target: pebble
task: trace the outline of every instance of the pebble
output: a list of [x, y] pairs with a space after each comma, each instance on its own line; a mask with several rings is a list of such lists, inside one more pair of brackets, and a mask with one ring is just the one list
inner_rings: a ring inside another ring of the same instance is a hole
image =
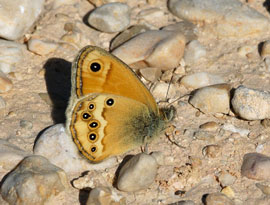
[[92, 164], [82, 156], [79, 152], [77, 147], [73, 141], [72, 142], [72, 137], [67, 135], [65, 131], [65, 128], [63, 124], [57, 124], [52, 126], [43, 132], [38, 138], [34, 147], [34, 154], [41, 155], [45, 157], [50, 160], [50, 162], [60, 167], [68, 173], [75, 173], [82, 172], [88, 170], [103, 170], [116, 164], [116, 158], [109, 158], [109, 159], [97, 164]]
[[212, 193], [207, 195], [205, 201], [205, 205], [234, 205], [234, 202], [224, 194], [220, 193]]
[[243, 46], [242, 46], [237, 49], [237, 53], [242, 57], [249, 57], [247, 56], [251, 54], [256, 51], [257, 51], [258, 47], [257, 49], [257, 46], [245, 45]]
[[150, 155], [155, 158], [156, 161], [159, 166], [162, 166], [166, 164], [165, 158], [163, 153], [159, 151], [155, 151], [157, 152], [152, 152]]
[[188, 88], [192, 88], [195, 89], [207, 86], [216, 84], [220, 84], [225, 83], [224, 79], [217, 75], [212, 74], [205, 72], [199, 72], [197, 73], [196, 73], [184, 76], [181, 80], [180, 83], [181, 84]]
[[230, 110], [230, 88], [231, 88], [229, 84], [217, 84], [219, 85], [214, 85], [201, 88], [196, 91], [193, 96], [189, 99], [189, 103], [204, 113], [223, 113], [228, 114]]
[[197, 40], [191, 40], [187, 45], [185, 50], [184, 57], [183, 57], [186, 64], [187, 65], [191, 65], [197, 62], [202, 58], [206, 56], [206, 50], [204, 46], [200, 44], [201, 43]]
[[105, 205], [109, 204], [116, 205], [122, 205], [126, 204], [126, 198], [118, 194], [113, 190], [108, 187], [97, 187], [93, 189], [92, 189], [87, 200], [86, 205]]
[[23, 36], [34, 23], [42, 12], [44, 4], [44, 0], [34, 0], [36, 1], [28, 0], [1, 0], [0, 15], [0, 37], [10, 40], [15, 40]]
[[145, 67], [147, 68], [140, 69], [140, 74], [147, 80], [151, 82], [155, 82], [160, 78], [162, 73], [160, 68], [150, 67]]
[[203, 155], [208, 157], [211, 158], [215, 158], [220, 156], [221, 155], [221, 151], [222, 151], [220, 146], [218, 145], [208, 145], [204, 147], [202, 151]]
[[0, 93], [5, 93], [9, 91], [13, 87], [13, 83], [12, 82], [5, 74], [0, 71]]
[[264, 91], [248, 88], [244, 86], [240, 85], [242, 86], [237, 87], [234, 93], [233, 97], [231, 101], [232, 106], [235, 113], [242, 118], [248, 120], [261, 120], [266, 118], [270, 118], [270, 92]]
[[246, 137], [249, 135], [250, 131], [250, 130], [239, 128], [234, 126], [234, 125], [227, 123], [224, 124], [220, 127], [224, 130], [229, 131], [233, 133], [237, 133], [241, 135], [239, 136]]
[[174, 99], [176, 97], [177, 93], [177, 89], [175, 85], [173, 84], [169, 85], [169, 83], [166, 83], [162, 82], [157, 84], [155, 84], [157, 85], [153, 88], [152, 93], [156, 100], [161, 101], [167, 100], [166, 97], [168, 91], [168, 95], [167, 98]]
[[61, 192], [68, 188], [68, 180], [64, 171], [60, 168], [53, 165], [45, 158], [41, 156], [33, 155], [34, 156], [29, 156], [23, 159], [19, 165], [6, 176], [1, 187], [1, 194], [4, 200], [5, 200], [10, 204], [24, 204], [31, 205], [40, 204], [44, 204], [49, 198], [57, 195]]
[[89, 15], [88, 22], [89, 24], [98, 30], [109, 33], [118, 32], [122, 31], [128, 27], [130, 23], [130, 10], [129, 6], [123, 3], [108, 3], [97, 8]]
[[225, 171], [221, 172], [218, 176], [218, 180], [221, 184], [223, 187], [229, 186], [235, 183], [236, 179], [236, 177], [227, 172], [223, 172]]
[[[17, 64], [18, 64], [23, 60], [25, 47], [24, 45], [17, 43], [4, 40], [0, 40], [0, 71], [2, 71], [4, 73], [9, 73], [15, 70]], [[1, 11], [1, 7], [0, 9]]]
[[184, 53], [185, 43], [185, 37], [180, 33], [175, 32], [171, 31], [161, 31], [153, 30], [151, 31], [147, 31], [139, 34], [123, 44], [112, 51], [112, 55], [113, 54], [129, 65], [137, 62], [144, 61], [151, 67], [161, 68], [163, 70], [173, 69], [173, 68], [177, 67], [181, 60]]
[[1, 95], [0, 98], [0, 109], [2, 109], [6, 108], [6, 103], [3, 97]]
[[101, 6], [101, 5], [109, 3], [118, 2], [124, 3], [127, 1], [125, 0], [88, 0], [89, 2], [93, 4], [97, 7]]
[[200, 126], [199, 128], [205, 131], [209, 131], [212, 132], [217, 131], [220, 126], [219, 125], [219, 124], [213, 121], [209, 121], [211, 122], [207, 122], [201, 125]]
[[267, 183], [257, 183], [255, 184], [257, 188], [258, 187], [263, 193], [263, 194], [268, 195], [270, 195], [270, 187], [269, 183], [265, 182]]
[[169, 0], [168, 7], [171, 12], [179, 18], [184, 19], [204, 25], [204, 28], [209, 32], [216, 34], [220, 38], [233, 37], [237, 37], [241, 38], [251, 36], [259, 35], [266, 32], [269, 25], [269, 19], [260, 13], [237, 0], [229, 0], [225, 1], [221, 0], [207, 0], [203, 1], [197, 0]]
[[5, 140], [1, 139], [0, 140], [0, 167], [1, 167], [7, 170], [13, 169], [15, 165], [25, 157], [31, 154], [27, 152], [12, 144]]
[[263, 60], [264, 60], [266, 68], [267, 71], [270, 72], [270, 41], [268, 41], [270, 40], [266, 41], [262, 44], [261, 53], [260, 53]]
[[20, 120], [20, 127], [23, 128], [28, 129], [26, 130], [31, 130], [33, 126], [32, 122], [30, 121], [24, 120]]
[[158, 165], [155, 158], [150, 155], [144, 154], [146, 153], [142, 153], [134, 156], [125, 163], [121, 169], [120, 168], [119, 175], [117, 181], [117, 188], [122, 191], [129, 192], [134, 192], [148, 188], [154, 181], [157, 174], [157, 171]]
[[148, 30], [150, 30], [150, 28], [145, 25], [134, 25], [127, 29], [122, 32], [113, 39], [110, 46], [110, 50], [112, 50], [118, 47], [125, 42], [129, 40], [133, 37]]
[[225, 186], [227, 187], [222, 188], [221, 193], [225, 194], [227, 197], [231, 198], [231, 199], [235, 197], [235, 194], [233, 190], [230, 186]]
[[250, 179], [259, 180], [269, 180], [270, 178], [270, 171], [269, 173], [270, 165], [270, 157], [267, 156], [259, 153], [249, 153], [244, 155], [243, 162], [241, 168], [241, 172], [242, 176], [244, 176]]
[[197, 32], [198, 34], [197, 27], [193, 23], [183, 20], [185, 21], [178, 22], [174, 24], [171, 24], [162, 28], [162, 30], [173, 31], [181, 33], [185, 36], [187, 42], [189, 42], [198, 38], [196, 34]]
[[56, 50], [58, 46], [58, 44], [53, 42], [46, 41], [38, 39], [35, 39], [31, 38], [28, 42], [28, 47], [29, 51], [33, 52], [34, 53], [43, 56], [41, 55], [46, 55]]

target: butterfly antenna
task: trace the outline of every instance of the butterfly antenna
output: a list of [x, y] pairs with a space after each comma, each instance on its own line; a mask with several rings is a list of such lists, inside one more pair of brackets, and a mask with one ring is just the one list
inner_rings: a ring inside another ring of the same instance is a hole
[[166, 103], [168, 100], [168, 96], [170, 87], [173, 79], [174, 75], [173, 75], [176, 69], [175, 67], [172, 73], [172, 74], [168, 87], [166, 94], [165, 101]]

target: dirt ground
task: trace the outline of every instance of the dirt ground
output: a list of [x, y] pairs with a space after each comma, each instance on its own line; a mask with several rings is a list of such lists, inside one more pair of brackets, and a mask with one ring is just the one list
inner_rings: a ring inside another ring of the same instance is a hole
[[[240, 170], [244, 154], [251, 152], [255, 152], [258, 145], [264, 145], [263, 154], [270, 155], [269, 142], [269, 136], [270, 130], [262, 125], [260, 121], [244, 121], [232, 115], [213, 116], [201, 113], [187, 102], [185, 97], [177, 106], [177, 116], [173, 123], [175, 127], [175, 138], [184, 148], [179, 147], [169, 141], [167, 137], [163, 135], [149, 146], [150, 151], [162, 151], [169, 163], [159, 168], [156, 180], [148, 189], [133, 193], [118, 192], [126, 197], [127, 204], [167, 204], [183, 200], [192, 200], [197, 204], [201, 204], [203, 196], [208, 193], [221, 192], [222, 186], [217, 179], [221, 172], [228, 173], [236, 178], [235, 182], [230, 186], [235, 194], [233, 200], [238, 204], [255, 204], [261, 200], [267, 202], [267, 198], [255, 185], [256, 181], [245, 178], [241, 176]], [[1, 95], [6, 102], [6, 108], [1, 112], [0, 127], [0, 138], [4, 139], [26, 151], [32, 152], [35, 139], [41, 131], [51, 125], [64, 122], [64, 111], [67, 104], [70, 89], [69, 74], [70, 65], [77, 53], [79, 48], [61, 42], [60, 38], [65, 34], [64, 25], [71, 22], [78, 26], [81, 39], [81, 47], [92, 44], [108, 49], [111, 40], [116, 34], [101, 33], [88, 27], [83, 21], [89, 11], [95, 7], [85, 0], [78, 1], [75, 6], [67, 5], [54, 10], [50, 8], [52, 0], [46, 2], [46, 9], [29, 35], [33, 37], [55, 41], [62, 44], [56, 51], [48, 55], [40, 56], [30, 52], [25, 52], [24, 60], [9, 76], [13, 83], [13, 89]], [[270, 35], [263, 35], [255, 38], [245, 39], [217, 39], [204, 33], [199, 33], [198, 40], [206, 47], [207, 53], [206, 59], [187, 68], [185, 74], [189, 74], [203, 71], [218, 75], [222, 77], [235, 88], [242, 84], [248, 87], [270, 91], [270, 73], [266, 69], [257, 49], [248, 57], [242, 57], [237, 54], [237, 49], [242, 46], [247, 45], [258, 47], [261, 42], [270, 39]], [[90, 189], [101, 185], [111, 187], [117, 166], [103, 171], [90, 171], [84, 177], [93, 182], [94, 186], [89, 188], [82, 175], [68, 176], [73, 185], [64, 193], [59, 194], [55, 199], [47, 204], [84, 204]], [[246, 129], [252, 133], [248, 136], [244, 136], [219, 129], [200, 138], [193, 138], [193, 133], [198, 132], [200, 124], [213, 121], [220, 125], [227, 123], [232, 124], [236, 127]], [[171, 24], [176, 18], [167, 9], [165, 1], [159, 0], [153, 5], [149, 5], [143, 0], [128, 2], [129, 5], [138, 6], [133, 13], [149, 7], [158, 7], [166, 11], [167, 17], [155, 23], [157, 28]], [[220, 155], [213, 158], [204, 156], [202, 151], [204, 147], [211, 144], [215, 144], [221, 147]], [[263, 5], [263, 0], [250, 1], [249, 5], [269, 18], [269, 13]], [[32, 123], [32, 128], [20, 127], [20, 120], [25, 120]], [[124, 155], [119, 157], [119, 162], [128, 154], [140, 153], [140, 147]], [[53, 106], [43, 99], [47, 92], [53, 101]], [[180, 89], [183, 95], [191, 91], [186, 89]], [[130, 24], [136, 24], [135, 13]], [[19, 40], [23, 44], [24, 39]], [[6, 174], [1, 172], [1, 176]]]

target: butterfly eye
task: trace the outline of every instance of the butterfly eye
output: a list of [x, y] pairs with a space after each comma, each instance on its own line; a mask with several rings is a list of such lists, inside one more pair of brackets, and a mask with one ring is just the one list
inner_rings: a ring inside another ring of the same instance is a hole
[[96, 146], [92, 146], [91, 148], [91, 152], [93, 152], [93, 153], [97, 151], [97, 150]]
[[114, 100], [111, 98], [110, 98], [106, 100], [106, 105], [111, 106], [114, 104]]
[[90, 111], [91, 110], [94, 110], [95, 108], [95, 104], [94, 103], [90, 103], [88, 107]]
[[87, 120], [91, 118], [92, 117], [88, 112], [84, 112], [83, 114], [82, 112], [82, 118], [83, 120]]
[[90, 132], [92, 133], [89, 133], [88, 137], [91, 142], [95, 142], [97, 139], [97, 134], [94, 132]]
[[90, 69], [91, 71], [96, 73], [97, 72], [101, 70], [102, 66], [101, 62], [97, 61], [94, 61], [90, 63]]
[[95, 128], [99, 127], [99, 123], [96, 119], [95, 121], [91, 121], [89, 124], [90, 129], [97, 129]]

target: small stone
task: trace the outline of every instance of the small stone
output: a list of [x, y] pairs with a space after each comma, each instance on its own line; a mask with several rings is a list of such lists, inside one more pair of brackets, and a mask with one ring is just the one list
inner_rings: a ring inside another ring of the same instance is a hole
[[249, 153], [244, 155], [243, 161], [241, 169], [241, 174], [246, 177], [250, 179], [259, 180], [269, 180], [270, 178], [270, 171], [269, 173], [270, 165], [270, 157], [267, 156], [262, 154], [256, 153]]
[[197, 62], [202, 58], [206, 56], [206, 50], [204, 46], [202, 46], [198, 40], [192, 40], [191, 43], [190, 41], [186, 47], [184, 56], [184, 60], [186, 64], [187, 65], [191, 65]]
[[250, 131], [250, 130], [239, 128], [234, 126], [234, 125], [227, 123], [225, 123], [221, 128], [227, 131], [229, 131], [233, 133], [237, 133], [241, 135], [239, 136], [246, 137], [249, 135]]
[[0, 37], [10, 40], [15, 40], [23, 36], [27, 31], [34, 23], [42, 12], [44, 4], [44, 0], [34, 0], [36, 1], [28, 0], [1, 0], [0, 14]]
[[30, 130], [31, 130], [33, 126], [32, 122], [25, 120], [20, 120], [20, 127], [23, 128]]
[[207, 195], [205, 201], [205, 205], [234, 205], [234, 202], [224, 194], [220, 193], [212, 193]]
[[112, 41], [110, 46], [110, 50], [112, 50], [116, 48], [125, 42], [129, 40], [133, 37], [148, 30], [150, 30], [150, 28], [145, 25], [134, 25], [124, 31], [115, 37]]
[[202, 151], [203, 155], [208, 157], [211, 158], [215, 158], [221, 155], [221, 147], [218, 145], [208, 145], [204, 147]]
[[189, 103], [195, 107], [196, 108], [205, 113], [223, 113], [227, 114], [230, 110], [230, 85], [226, 84], [217, 84], [219, 85], [214, 85], [201, 88], [196, 91], [193, 96], [189, 99]]
[[196, 36], [197, 30], [197, 29], [196, 25], [188, 21], [184, 21], [186, 20], [173, 24], [163, 27], [162, 30], [173, 31], [181, 33], [185, 36], [187, 42], [189, 42], [193, 40], [197, 39], [197, 34]]
[[157, 152], [152, 152], [150, 155], [155, 158], [158, 165], [160, 166], [165, 165], [166, 161], [165, 163], [165, 158], [163, 153], [159, 151], [155, 151]]
[[0, 71], [0, 93], [5, 93], [9, 91], [13, 86], [12, 81], [8, 78], [7, 78], [5, 74]]
[[0, 140], [0, 167], [2, 167], [7, 170], [14, 168], [17, 163], [22, 160], [25, 156], [29, 155], [31, 154], [27, 152], [12, 144], [5, 140], [1, 139]]
[[58, 46], [58, 44], [53, 42], [45, 41], [37, 39], [30, 39], [28, 42], [28, 48], [30, 51], [39, 55], [46, 55], [54, 51]]
[[60, 167], [65, 170], [65, 172], [69, 173], [73, 173], [82, 172], [88, 170], [98, 170], [102, 169], [103, 170], [109, 167], [114, 166], [116, 162], [115, 158], [110, 158], [101, 162], [97, 164], [92, 164], [83, 157], [79, 152], [77, 147], [73, 141], [71, 137], [66, 134], [63, 124], [57, 124], [52, 126], [42, 133], [39, 137], [35, 144], [34, 149], [34, 154], [42, 155], [43, 156], [50, 160], [50, 162]]
[[153, 51], [145, 60], [147, 64], [153, 67], [158, 67], [162, 69], [163, 70], [167, 70], [172, 69], [178, 66], [182, 57], [183, 57], [186, 42], [185, 37], [181, 34], [176, 34], [158, 43], [155, 47]]
[[216, 84], [220, 84], [225, 83], [224, 79], [219, 76], [212, 74], [204, 72], [198, 72], [200, 73], [196, 73], [185, 76], [181, 79], [180, 84], [181, 84], [188, 88], [192, 88], [195, 89], [207, 86]]
[[207, 122], [201, 125], [200, 124], [200, 129], [205, 130], [203, 131], [208, 131], [212, 132], [217, 131], [218, 128], [220, 127], [219, 124], [213, 121], [209, 121], [211, 122]]
[[160, 27], [164, 25], [164, 21], [168, 20], [168, 16], [164, 11], [159, 8], [155, 7], [150, 8], [144, 9], [139, 12], [137, 16], [139, 18], [139, 22], [146, 22], [148, 24], [152, 25], [154, 27]]
[[197, 132], [193, 133], [193, 138], [196, 139], [210, 142], [214, 142], [215, 140], [215, 136], [211, 133], [204, 131], [198, 130], [200, 131], [195, 131]]
[[117, 188], [122, 191], [129, 192], [133, 192], [145, 189], [147, 188], [154, 182], [157, 172], [158, 165], [154, 157], [151, 156], [144, 153], [143, 153], [133, 156], [120, 170], [119, 175], [117, 181]]
[[168, 5], [169, 10], [175, 15], [182, 19], [186, 19], [187, 20], [198, 24], [202, 26], [206, 31], [216, 35], [220, 38], [233, 37], [243, 38], [250, 36], [257, 36], [261, 34], [266, 32], [269, 25], [269, 19], [260, 13], [246, 5], [237, 0], [207, 0], [203, 1], [197, 0], [169, 0]]
[[242, 85], [235, 89], [234, 95], [231, 101], [234, 112], [239, 116], [244, 119], [249, 120], [261, 120], [266, 118], [270, 118], [270, 93], [266, 91], [264, 91], [248, 88]]
[[[15, 70], [17, 64], [18, 65], [23, 59], [25, 47], [24, 45], [17, 43], [4, 40], [0, 40], [0, 71], [2, 71], [4, 73], [9, 73]], [[1, 11], [1, 7], [0, 9]]]
[[156, 85], [153, 89], [152, 93], [156, 100], [167, 100], [166, 97], [168, 91], [168, 95], [167, 98], [175, 98], [176, 96], [176, 89], [175, 85], [171, 84], [170, 86], [169, 83], [166, 83], [162, 82], [157, 84]]
[[234, 192], [230, 186], [228, 186], [224, 187], [221, 191], [221, 193], [225, 194], [227, 197], [231, 198], [231, 199], [235, 197], [235, 193]]
[[147, 68], [140, 69], [140, 72], [143, 77], [147, 80], [151, 82], [155, 82], [160, 78], [162, 73], [160, 68], [147, 67]]
[[65, 190], [68, 186], [68, 181], [65, 172], [60, 168], [52, 164], [45, 158], [41, 156], [34, 156], [29, 156], [23, 159], [19, 164], [5, 179], [1, 187], [1, 194], [4, 200], [5, 200], [10, 204], [27, 204], [31, 205], [40, 204], [44, 204], [49, 198], [54, 196]]
[[163, 30], [155, 31], [148, 31], [139, 34], [134, 37], [120, 46], [111, 52], [113, 54], [129, 65], [138, 62], [143, 61], [147, 63], [151, 67], [162, 68], [160, 69], [165, 70], [172, 69], [178, 66], [183, 55], [185, 46], [185, 39], [183, 35], [179, 33], [171, 31], [167, 31]]
[[258, 187], [265, 195], [270, 195], [270, 187], [269, 183], [265, 184], [266, 183], [257, 183], [255, 184], [257, 188]]
[[130, 23], [130, 11], [129, 6], [123, 3], [110, 3], [101, 6], [95, 9], [89, 16], [88, 20], [89, 24], [98, 30], [109, 33], [117, 32], [122, 31], [128, 27]]
[[0, 96], [0, 109], [4, 109], [6, 107], [6, 103], [4, 99], [2, 99], [4, 98]]
[[126, 203], [126, 199], [122, 196], [118, 194], [114, 191], [112, 190], [108, 187], [97, 187], [93, 189], [92, 189], [89, 195], [86, 205], [105, 205], [109, 204], [114, 205], [125, 205]]
[[88, 0], [89, 2], [93, 4], [97, 7], [101, 6], [101, 5], [109, 3], [118, 2], [124, 3], [127, 1], [125, 0]]
[[223, 187], [229, 186], [233, 184], [234, 184], [235, 180], [236, 182], [236, 177], [227, 172], [221, 172], [221, 173], [218, 177], [218, 181], [220, 182]]
[[244, 46], [239, 47], [237, 50], [238, 54], [242, 57], [248, 57], [248, 55], [256, 51], [257, 50], [257, 46], [244, 45]]

